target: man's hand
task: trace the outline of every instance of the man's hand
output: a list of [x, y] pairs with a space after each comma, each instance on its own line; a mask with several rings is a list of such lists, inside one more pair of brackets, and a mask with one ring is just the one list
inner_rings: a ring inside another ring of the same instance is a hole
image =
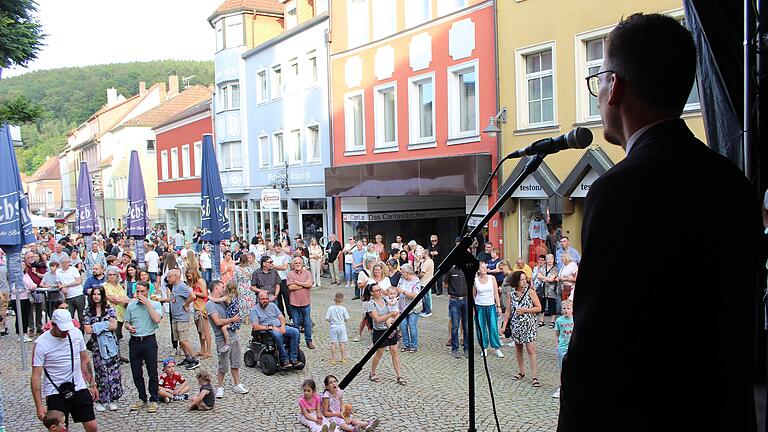
[[241, 321], [241, 318], [239, 314], [238, 314], [233, 317], [229, 319], [231, 323], [236, 323]]
[[99, 395], [98, 388], [95, 386], [91, 386], [93, 387], [89, 387], [90, 393], [94, 402], [99, 400]]
[[130, 332], [128, 333], [134, 334], [136, 333], [136, 329], [131, 325], [126, 323], [125, 326], [125, 328]]

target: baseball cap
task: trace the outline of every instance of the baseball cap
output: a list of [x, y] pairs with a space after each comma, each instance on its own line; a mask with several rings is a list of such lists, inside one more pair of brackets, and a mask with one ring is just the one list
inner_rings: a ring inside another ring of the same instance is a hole
[[163, 368], [169, 367], [167, 366], [171, 363], [175, 364], [176, 366], [176, 362], [174, 358], [173, 357], [169, 357], [163, 360]]
[[72, 316], [68, 310], [58, 309], [53, 312], [51, 320], [53, 324], [56, 324], [57, 328], [61, 331], [69, 331], [75, 328], [75, 327], [72, 321]]

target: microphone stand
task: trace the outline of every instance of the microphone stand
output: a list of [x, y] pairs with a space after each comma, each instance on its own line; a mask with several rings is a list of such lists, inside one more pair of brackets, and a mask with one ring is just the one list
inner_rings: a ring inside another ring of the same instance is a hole
[[460, 243], [456, 245], [436, 269], [433, 277], [402, 312], [395, 321], [375, 343], [369, 351], [356, 363], [339, 384], [340, 389], [345, 389], [361, 371], [363, 367], [393, 332], [399, 327], [401, 323], [429, 291], [434, 284], [442, 280], [443, 276], [455, 265], [464, 272], [468, 290], [466, 297], [467, 304], [465, 320], [467, 325], [468, 351], [467, 355], [468, 375], [469, 421], [468, 432], [476, 432], [475, 415], [474, 346], [474, 300], [469, 287], [473, 286], [476, 272], [479, 267], [479, 261], [468, 251], [474, 238], [488, 223], [524, 180], [540, 166], [545, 156], [539, 153], [527, 163], [524, 169], [513, 182], [511, 186], [503, 193], [481, 221], [469, 234], [463, 236]]

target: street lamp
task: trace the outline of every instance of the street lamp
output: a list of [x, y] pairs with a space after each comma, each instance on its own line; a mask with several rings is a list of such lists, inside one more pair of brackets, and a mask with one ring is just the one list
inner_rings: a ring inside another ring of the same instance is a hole
[[490, 117], [489, 124], [482, 132], [486, 134], [490, 137], [496, 137], [501, 131], [498, 125], [504, 125], [507, 121], [507, 110], [505, 106], [494, 116]]

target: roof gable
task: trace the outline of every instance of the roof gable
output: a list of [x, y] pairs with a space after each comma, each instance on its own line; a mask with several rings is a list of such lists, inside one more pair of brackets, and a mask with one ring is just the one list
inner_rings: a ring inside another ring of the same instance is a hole
[[139, 126], [154, 127], [167, 121], [178, 114], [210, 98], [212, 93], [209, 88], [199, 85], [195, 85], [186, 89], [173, 98], [166, 101], [154, 108], [124, 123], [124, 127]]
[[593, 147], [588, 149], [579, 160], [566, 178], [559, 186], [557, 190], [558, 195], [569, 198], [579, 184], [591, 170], [594, 170], [597, 174], [601, 176], [615, 164], [602, 149]]
[[284, 8], [282, 4], [279, 0], [225, 0], [214, 12], [208, 19], [209, 22], [219, 16], [241, 11], [246, 11], [260, 13], [278, 14], [282, 15]]

